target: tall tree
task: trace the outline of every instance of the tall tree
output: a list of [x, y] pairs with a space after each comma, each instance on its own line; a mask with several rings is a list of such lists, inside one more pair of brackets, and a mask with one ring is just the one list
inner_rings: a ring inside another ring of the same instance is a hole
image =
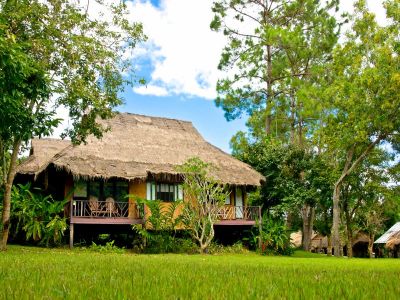
[[[333, 54], [333, 60], [329, 70], [327, 85], [321, 91], [324, 100], [321, 132], [322, 144], [332, 155], [333, 160], [338, 162], [339, 174], [335, 181], [333, 195], [333, 221], [332, 232], [335, 255], [340, 255], [338, 250], [340, 243], [339, 229], [340, 219], [340, 200], [342, 187], [344, 182], [376, 147], [382, 143], [393, 144], [397, 143], [400, 126], [400, 120], [398, 116], [400, 112], [400, 74], [399, 37], [398, 14], [398, 0], [384, 2], [388, 10], [388, 17], [392, 17], [393, 25], [382, 27], [377, 24], [373, 13], [369, 12], [366, 7], [365, 1], [357, 1], [356, 6], [352, 29], [347, 33], [345, 42], [336, 48]], [[397, 7], [397, 13], [392, 12]]]
[[[100, 1], [88, 2], [83, 6], [67, 0], [0, 0], [0, 71], [0, 114], [1, 120], [0, 131], [1, 159], [11, 152], [10, 158], [3, 169], [6, 173], [4, 187], [2, 219], [2, 228], [0, 236], [0, 250], [6, 249], [10, 222], [10, 201], [11, 189], [16, 171], [17, 157], [22, 144], [34, 136], [48, 135], [59, 122], [55, 117], [56, 108], [63, 106], [67, 109], [73, 126], [67, 129], [63, 136], [69, 136], [73, 143], [84, 142], [89, 133], [99, 137], [105, 129], [96, 122], [97, 118], [107, 118], [112, 116], [112, 109], [123, 102], [118, 94], [128, 85], [137, 80], [133, 73], [132, 62], [127, 54], [144, 38], [141, 24], [128, 22], [127, 10], [123, 1], [108, 5]], [[98, 5], [101, 11], [107, 11], [107, 15], [93, 16], [88, 12], [89, 5]], [[132, 73], [130, 78], [123, 76], [124, 73]]]
[[231, 121], [244, 113], [250, 114], [249, 127], [257, 134], [263, 131], [271, 135], [274, 120], [275, 132], [279, 123], [281, 128], [290, 128], [290, 141], [294, 142], [296, 124], [299, 130], [298, 139], [300, 144], [303, 135], [302, 128], [304, 120], [303, 114], [308, 106], [298, 93], [314, 72], [318, 72], [322, 62], [326, 59], [337, 40], [336, 21], [327, 11], [337, 6], [338, 1], [326, 1], [322, 6], [321, 1], [307, 0], [292, 0], [288, 1], [278, 0], [247, 1], [243, 0], [222, 0], [214, 2], [213, 10], [215, 17], [211, 24], [213, 30], [222, 31], [227, 37], [229, 42], [224, 49], [218, 68], [228, 73], [226, 78], [219, 80], [217, 84], [218, 96], [215, 103], [224, 109], [226, 118]]
[[[384, 197], [387, 193], [390, 176], [388, 171], [389, 154], [381, 149], [377, 148], [368, 156], [352, 174], [348, 176], [342, 187], [341, 196], [341, 210], [343, 214], [342, 219], [344, 223], [346, 231], [347, 256], [352, 258], [353, 237], [360, 231], [374, 234], [381, 229], [379, 227], [383, 220], [382, 213], [380, 213], [383, 202], [388, 203], [392, 199], [389, 197]], [[369, 221], [368, 227], [367, 225], [360, 226], [360, 223], [364, 223], [369, 217], [374, 218]], [[371, 239], [371, 246], [373, 242], [373, 235]]]
[[[304, 149], [306, 145], [305, 138], [316, 118], [314, 111], [315, 104], [308, 94], [324, 63], [329, 59], [331, 51], [337, 41], [338, 31], [336, 20], [328, 11], [337, 8], [338, 1], [290, 0], [265, 0], [261, 1], [223, 0], [214, 2], [213, 10], [216, 16], [210, 26], [215, 30], [222, 30], [229, 41], [222, 54], [219, 69], [227, 71], [228, 75], [217, 83], [218, 96], [216, 100], [217, 106], [222, 107], [228, 120], [235, 119], [245, 112], [250, 116], [247, 124], [251, 134], [248, 138], [262, 139], [267, 135]], [[312, 227], [315, 207], [305, 200], [301, 211], [304, 225], [308, 228], [303, 234], [307, 250], [311, 241]], [[298, 182], [304, 181], [304, 169], [299, 175]], [[243, 134], [239, 133], [232, 140], [242, 139]]]

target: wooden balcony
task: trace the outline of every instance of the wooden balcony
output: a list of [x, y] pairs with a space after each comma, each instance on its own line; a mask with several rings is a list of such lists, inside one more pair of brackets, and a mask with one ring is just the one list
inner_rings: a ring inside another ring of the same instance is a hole
[[[76, 224], [143, 224], [144, 222], [143, 209], [139, 210], [137, 205], [127, 202], [94, 201], [84, 200], [73, 200], [71, 207], [71, 223]], [[251, 226], [256, 224], [256, 221], [260, 219], [261, 215], [261, 208], [257, 206], [236, 206], [226, 205], [219, 210], [218, 215], [219, 221], [214, 225], [247, 225]]]
[[256, 224], [256, 221], [260, 220], [261, 216], [261, 207], [257, 206], [236, 206], [226, 205], [220, 209], [219, 213], [219, 217], [220, 221], [214, 225], [249, 225], [251, 226]]
[[99, 201], [77, 200], [73, 200], [71, 207], [71, 223], [76, 224], [139, 224], [143, 223], [143, 216], [135, 204], [129, 204], [129, 202]]

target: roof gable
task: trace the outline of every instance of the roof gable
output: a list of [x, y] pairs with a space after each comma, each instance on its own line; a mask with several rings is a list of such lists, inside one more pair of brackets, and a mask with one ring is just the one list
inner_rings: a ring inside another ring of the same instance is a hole
[[[128, 179], [147, 179], [149, 175], [176, 174], [175, 168], [191, 157], [198, 157], [204, 161], [214, 164], [217, 168], [214, 175], [218, 179], [224, 183], [238, 185], [246, 185], [257, 186], [265, 178], [249, 166], [205, 141], [199, 133], [190, 122], [164, 118], [154, 117], [125, 113], [119, 113], [112, 119], [99, 121], [102, 125], [110, 130], [104, 133], [102, 138], [98, 139], [93, 136], [88, 137], [87, 144], [74, 146], [69, 143], [68, 147], [64, 147], [56, 153], [52, 152], [53, 157], [46, 161], [45, 165], [54, 164], [56, 168], [64, 169], [75, 176], [88, 177], [100, 177], [105, 178], [116, 177]], [[21, 173], [28, 168], [22, 165]], [[34, 149], [34, 155], [40, 150]], [[36, 172], [41, 170], [37, 167]], [[32, 142], [34, 147], [36, 142]]]

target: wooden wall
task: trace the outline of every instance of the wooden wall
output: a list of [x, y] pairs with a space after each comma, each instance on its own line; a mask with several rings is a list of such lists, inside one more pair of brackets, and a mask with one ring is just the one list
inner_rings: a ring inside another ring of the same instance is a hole
[[[68, 199], [70, 201], [72, 200], [73, 196], [72, 190], [73, 192], [74, 183], [72, 175], [66, 175], [65, 178], [64, 197], [64, 199]], [[64, 208], [64, 216], [69, 217], [71, 213], [71, 204], [69, 203], [68, 202]]]
[[[144, 181], [139, 181], [133, 180], [129, 182], [129, 194], [131, 195], [135, 195], [143, 199], [146, 199], [146, 182]], [[130, 205], [129, 210], [129, 217], [132, 218], [139, 218], [137, 212], [135, 199], [132, 196], [129, 200]]]

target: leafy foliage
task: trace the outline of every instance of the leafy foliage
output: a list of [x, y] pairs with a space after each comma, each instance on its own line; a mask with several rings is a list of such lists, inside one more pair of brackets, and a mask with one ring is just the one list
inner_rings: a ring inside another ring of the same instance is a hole
[[124, 248], [120, 248], [115, 245], [114, 246], [114, 241], [110, 241], [103, 245], [99, 245], [94, 242], [92, 242], [92, 245], [87, 249], [90, 251], [92, 251], [106, 254], [107, 253], [113, 253], [122, 254], [126, 252]]
[[57, 245], [61, 243], [67, 226], [66, 218], [61, 216], [68, 200], [60, 201], [53, 200], [51, 196], [44, 196], [41, 194], [39, 189], [32, 191], [30, 183], [27, 184], [14, 186], [12, 192], [12, 204], [11, 219], [14, 227], [12, 233], [16, 236], [19, 232], [24, 232], [27, 241], [39, 242], [47, 246], [52, 245]]
[[376, 21], [374, 14], [367, 10], [365, 1], [356, 1], [355, 6], [355, 13], [352, 18], [353, 26], [347, 34], [345, 42], [334, 49], [331, 62], [327, 67], [328, 72], [317, 96], [321, 104], [321, 125], [316, 132], [315, 138], [319, 140], [320, 144], [336, 163], [339, 171], [336, 175], [333, 193], [333, 223], [332, 227], [334, 248], [339, 250], [340, 238], [340, 209], [342, 189], [348, 179], [373, 153], [376, 148], [384, 143], [388, 144], [397, 145], [400, 124], [398, 116], [400, 112], [399, 95], [400, 85], [399, 74], [399, 38], [398, 15], [394, 14], [394, 7], [398, 6], [398, 1], [387, 1], [385, 5], [388, 9], [388, 17], [392, 18], [393, 25], [379, 26]]
[[270, 215], [264, 214], [262, 218], [261, 231], [257, 229], [253, 229], [253, 243], [257, 245], [260, 239], [261, 241], [261, 249], [258, 250], [263, 254], [272, 254], [287, 255], [291, 255], [294, 251], [290, 243], [290, 236], [288, 233], [288, 229], [284, 222], [281, 218], [274, 218]]
[[249, 249], [245, 248], [241, 241], [239, 241], [234, 244], [230, 246], [226, 246], [213, 242], [209, 245], [207, 254], [219, 255], [226, 254], [244, 254], [249, 253]]
[[252, 199], [252, 204], [257, 205], [262, 205], [264, 210], [274, 210], [280, 213], [295, 209], [306, 203], [314, 205], [323, 199], [329, 199], [331, 191], [331, 187], [332, 183], [330, 178], [331, 170], [329, 166], [321, 155], [311, 153], [307, 153], [304, 149], [291, 145], [286, 145], [274, 140], [268, 139], [263, 139], [253, 143], [243, 142], [239, 144], [234, 144], [234, 155], [239, 159], [251, 165], [266, 177], [266, 184], [262, 186], [259, 196]]
[[167, 203], [157, 200], [147, 200], [135, 197], [136, 203], [141, 206], [145, 206], [146, 224], [144, 225], [133, 225], [134, 230], [138, 233], [142, 240], [134, 240], [134, 248], [136, 251], [148, 253], [193, 253], [195, 246], [191, 240], [184, 237], [177, 237], [177, 231], [182, 225], [182, 217], [179, 212], [182, 207], [182, 202], [178, 201]]
[[315, 77], [319, 75], [323, 69], [324, 62], [329, 59], [330, 53], [337, 40], [338, 33], [336, 19], [328, 12], [338, 7], [338, 1], [293, 0], [287, 1], [253, 1], [219, 0], [214, 2], [213, 8], [214, 18], [210, 25], [213, 30], [223, 32], [228, 41], [223, 51], [218, 67], [229, 75], [217, 82], [217, 96], [216, 105], [224, 109], [226, 119], [231, 120], [237, 118], [242, 114], [247, 113], [250, 117], [247, 125], [255, 137], [260, 137], [264, 132], [270, 134], [274, 133], [282, 139], [289, 140], [288, 130], [292, 131], [289, 139], [294, 140], [294, 130], [298, 127], [300, 144], [303, 134], [304, 122], [309, 121], [314, 118], [314, 104], [307, 95], [312, 86]]
[[[145, 39], [141, 24], [129, 22], [127, 8], [124, 1], [107, 4], [100, 0], [91, 1], [92, 5], [99, 5], [100, 16], [94, 16], [88, 13], [88, 7], [82, 6], [80, 1], [58, 0], [0, 0], [0, 7], [0, 102], [0, 157], [4, 189], [2, 221], [3, 228], [0, 234], [0, 250], [5, 250], [10, 226], [10, 209], [11, 189], [16, 171], [17, 157], [22, 145], [35, 136], [48, 136], [61, 121], [55, 117], [56, 109], [62, 107], [68, 110], [72, 126], [66, 129], [62, 136], [69, 136], [73, 143], [85, 142], [88, 135], [92, 134], [100, 138], [105, 130], [96, 120], [110, 118], [113, 114], [113, 109], [123, 103], [120, 95], [126, 86], [139, 81], [134, 75], [133, 64], [130, 53], [137, 43]], [[41, 227], [37, 224], [32, 224], [31, 228], [36, 239]], [[102, 11], [106, 10], [111, 17], [107, 18]], [[11, 153], [9, 160], [6, 153]]]
[[215, 166], [206, 163], [195, 157], [189, 159], [181, 166], [177, 170], [182, 174], [184, 181], [183, 187], [185, 194], [184, 208], [182, 214], [182, 221], [186, 229], [190, 231], [191, 235], [199, 244], [201, 253], [204, 253], [214, 237], [214, 224], [218, 218], [219, 211], [225, 203], [225, 199], [230, 195], [225, 186], [212, 177], [212, 172], [215, 171]]

